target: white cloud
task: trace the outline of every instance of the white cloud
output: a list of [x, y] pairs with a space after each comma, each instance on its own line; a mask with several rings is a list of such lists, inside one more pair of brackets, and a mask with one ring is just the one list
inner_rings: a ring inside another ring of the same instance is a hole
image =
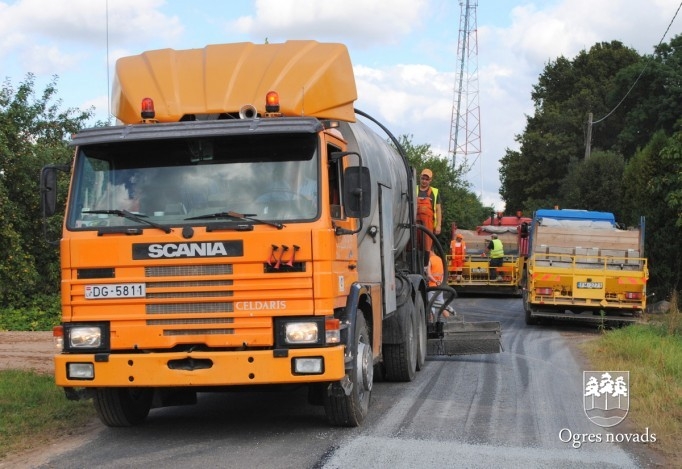
[[[413, 65], [398, 65], [376, 69], [364, 66], [358, 66], [354, 68], [359, 97], [357, 107], [367, 112], [385, 124], [396, 136], [404, 134], [415, 136], [414, 144], [428, 143], [432, 145], [432, 149], [447, 147], [447, 133], [452, 99], [452, 74], [439, 72], [435, 68], [425, 65], [415, 64]], [[447, 154], [447, 148], [444, 149], [443, 155]]]
[[168, 39], [182, 31], [178, 17], [163, 15], [160, 10], [166, 3], [162, 0], [113, 0], [104, 2], [87, 0], [53, 0], [46, 2], [39, 0], [21, 0], [16, 3], [13, 18], [14, 27], [29, 33], [36, 33], [42, 36], [80, 42], [83, 47], [94, 41], [102, 42], [106, 40], [107, 26], [109, 30], [110, 39], [132, 43], [143, 41], [148, 38], [161, 36]]
[[58, 74], [73, 67], [83, 56], [82, 54], [69, 54], [65, 53], [56, 46], [49, 46], [37, 44], [24, 47], [24, 52], [22, 56], [22, 65], [28, 70], [30, 70], [37, 75]]
[[424, 13], [429, 4], [428, 0], [358, 0], [330, 1], [308, 0], [255, 0], [255, 14], [240, 17], [229, 25], [241, 33], [260, 38], [268, 37], [272, 42], [290, 39], [315, 38], [319, 40], [338, 40], [342, 38], [346, 43], [362, 47], [367, 47], [373, 44], [382, 44], [393, 43], [408, 34], [420, 23]]
[[[109, 107], [109, 97], [105, 95], [101, 95], [94, 98], [86, 100], [77, 106], [80, 110], [89, 110], [93, 108], [100, 111], [100, 112], [96, 112], [95, 116], [93, 116], [95, 121], [107, 121], [108, 119], [107, 111]], [[102, 110], [105, 112], [101, 112]]]
[[83, 51], [104, 50], [108, 41], [112, 43], [138, 45], [153, 39], [171, 40], [181, 34], [183, 30], [178, 17], [164, 15], [159, 9], [166, 3], [162, 0], [112, 0], [108, 2], [85, 0], [21, 0], [11, 4], [0, 4], [0, 28], [3, 32], [3, 37], [0, 41], [0, 57], [12, 54], [20, 57], [19, 62], [34, 65], [40, 61], [39, 52], [43, 51], [47, 54], [42, 58], [46, 63], [58, 65], [55, 71], [60, 71], [59, 62], [66, 61], [69, 66], [75, 61], [88, 55]]
[[662, 0], [644, 2], [632, 0], [565, 0], [547, 8], [539, 9], [533, 4], [516, 7], [511, 12], [512, 24], [510, 28], [497, 30], [501, 46], [517, 51], [514, 55], [523, 57], [531, 64], [537, 67], [562, 55], [570, 59], [582, 50], [587, 50], [597, 42], [618, 40], [642, 53], [651, 53], [653, 46], [657, 44], [679, 5], [678, 0]]

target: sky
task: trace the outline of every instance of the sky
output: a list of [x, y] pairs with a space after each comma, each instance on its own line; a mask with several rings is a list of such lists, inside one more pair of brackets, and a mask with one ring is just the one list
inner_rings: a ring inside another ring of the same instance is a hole
[[[458, 44], [463, 0], [35, 0], [0, 1], [0, 78], [15, 89], [31, 72], [35, 77], [35, 90], [39, 96], [47, 83], [56, 78], [57, 94], [63, 108], [94, 109], [93, 122], [110, 120], [109, 96], [115, 61], [120, 57], [162, 48], [187, 49], [232, 42], [277, 43], [295, 39], [312, 39], [321, 42], [341, 42], [348, 47], [355, 74], [358, 96], [355, 107], [380, 120], [395, 136], [410, 135], [413, 145], [429, 144], [433, 152], [452, 162], [453, 109], [459, 96], [479, 122], [468, 136], [458, 136], [458, 147], [470, 139], [472, 151], [465, 158], [471, 169], [465, 177], [484, 204], [498, 211], [506, 210], [499, 194], [499, 161], [507, 149], [518, 150], [517, 136], [524, 132], [527, 117], [534, 112], [530, 94], [545, 66], [561, 56], [571, 59], [596, 43], [617, 40], [643, 54], [650, 54], [663, 37], [664, 43], [682, 32], [682, 13], [676, 17], [667, 34], [663, 36], [679, 8], [681, 0], [469, 0], [471, 40], [478, 47], [468, 57], [468, 92], [460, 95], [457, 86], [461, 62]], [[465, 160], [460, 151], [454, 158], [457, 165]], [[515, 213], [518, 208], [509, 206], [508, 213]]]

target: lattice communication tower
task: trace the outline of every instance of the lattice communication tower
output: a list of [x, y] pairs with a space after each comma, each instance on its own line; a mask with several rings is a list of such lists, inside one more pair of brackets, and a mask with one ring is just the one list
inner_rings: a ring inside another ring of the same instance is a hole
[[[480, 155], [481, 149], [480, 115], [479, 98], [478, 65], [477, 22], [476, 11], [478, 0], [460, 0], [461, 11], [458, 40], [457, 60], [458, 70], [456, 71], [449, 146], [449, 154], [452, 158], [452, 167], [456, 167], [457, 156], [464, 161], [466, 167], [471, 168]], [[470, 163], [469, 160], [473, 155], [474, 161]]]

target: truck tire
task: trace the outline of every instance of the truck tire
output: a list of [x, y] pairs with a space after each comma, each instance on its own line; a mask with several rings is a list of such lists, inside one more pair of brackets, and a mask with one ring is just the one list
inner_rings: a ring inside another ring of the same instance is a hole
[[418, 340], [415, 331], [415, 322], [414, 317], [415, 305], [410, 297], [400, 308], [399, 306], [397, 313], [402, 315], [403, 325], [403, 341], [399, 344], [383, 344], [383, 354], [385, 369], [385, 379], [388, 381], [395, 381], [408, 382], [413, 380], [416, 375], [418, 356]]
[[427, 353], [427, 331], [425, 310], [424, 301], [418, 291], [417, 294], [414, 311], [415, 329], [417, 335], [417, 356], [416, 367], [417, 371], [421, 370], [425, 364]]
[[359, 313], [356, 321], [353, 348], [353, 365], [349, 375], [352, 387], [349, 395], [337, 395], [327, 392], [324, 396], [324, 402], [325, 412], [329, 423], [336, 426], [357, 427], [363, 422], [368, 412], [370, 398], [373, 382], [373, 357], [369, 332], [363, 315]]
[[538, 319], [532, 316], [532, 310], [528, 298], [528, 291], [524, 287], [523, 294], [523, 303], [525, 314], [525, 323], [528, 325], [535, 325], [538, 323]]
[[94, 398], [94, 407], [102, 423], [110, 427], [128, 427], [136, 425], [144, 421], [149, 413], [151, 407], [153, 395], [153, 389], [147, 388], [98, 388], [95, 393]]

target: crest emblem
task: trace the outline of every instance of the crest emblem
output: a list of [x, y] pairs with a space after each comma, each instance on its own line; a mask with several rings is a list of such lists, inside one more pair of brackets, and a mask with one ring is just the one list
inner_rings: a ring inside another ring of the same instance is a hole
[[583, 400], [585, 413], [590, 421], [601, 427], [613, 427], [624, 420], [629, 410], [629, 371], [583, 371]]

